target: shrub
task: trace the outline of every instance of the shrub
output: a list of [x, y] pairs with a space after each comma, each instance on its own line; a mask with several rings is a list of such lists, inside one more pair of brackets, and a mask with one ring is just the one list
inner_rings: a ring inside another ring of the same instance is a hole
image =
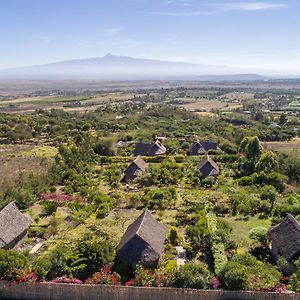
[[85, 283], [88, 284], [104, 284], [115, 285], [119, 285], [121, 284], [120, 280], [121, 278], [119, 274], [115, 272], [112, 272], [110, 267], [108, 266], [104, 266], [101, 270], [101, 271], [96, 273], [91, 277], [87, 279]]
[[212, 275], [209, 270], [208, 270], [204, 264], [196, 263], [198, 264], [187, 264], [179, 267], [177, 271], [175, 272], [174, 277], [173, 287], [182, 288], [206, 289], [210, 288], [212, 279]]
[[276, 270], [276, 268], [268, 264], [265, 264], [258, 260], [253, 256], [249, 254], [237, 254], [228, 262], [220, 273], [220, 278], [223, 284], [227, 289], [236, 290], [259, 290], [277, 285], [281, 276], [280, 272]]
[[50, 281], [50, 282], [55, 283], [59, 283], [76, 284], [82, 284], [82, 281], [76, 278], [70, 278], [66, 276], [61, 276], [63, 277], [58, 277]]
[[151, 287], [168, 287], [172, 285], [173, 279], [173, 274], [171, 269], [171, 271], [163, 270], [158, 269], [154, 271], [153, 270], [145, 269], [141, 266], [137, 266], [136, 271], [135, 269], [134, 285], [136, 286]]
[[180, 239], [179, 234], [176, 227], [172, 226], [170, 229], [168, 238], [170, 242], [173, 246], [177, 246], [179, 242]]
[[45, 201], [43, 202], [42, 203], [43, 209], [43, 213], [45, 216], [52, 215], [55, 211], [56, 213], [57, 208], [59, 207], [59, 203], [54, 201]]
[[24, 255], [13, 250], [8, 250], [0, 249], [0, 277], [4, 278], [11, 277], [12, 272], [16, 270], [24, 270], [27, 264], [27, 257]]

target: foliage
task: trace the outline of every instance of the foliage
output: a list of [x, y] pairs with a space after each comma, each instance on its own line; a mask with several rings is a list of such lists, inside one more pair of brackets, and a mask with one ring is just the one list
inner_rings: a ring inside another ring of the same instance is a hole
[[86, 278], [88, 279], [84, 282], [87, 284], [104, 284], [115, 285], [119, 285], [121, 284], [120, 280], [121, 278], [119, 274], [115, 272], [112, 272], [110, 267], [108, 266], [103, 266], [100, 272], [95, 273], [92, 277]]
[[3, 279], [10, 278], [11, 278], [11, 274], [19, 270], [24, 270], [28, 263], [28, 261], [26, 256], [22, 254], [12, 250], [8, 251], [3, 249], [0, 249], [0, 277], [5, 278]]
[[167, 272], [166, 270], [162, 270], [158, 269], [154, 271], [153, 270], [145, 269], [141, 266], [139, 264], [136, 268], [134, 276], [133, 284], [131, 284], [136, 286], [151, 287], [170, 287], [173, 281], [173, 276], [172, 272]]
[[144, 206], [150, 209], [161, 210], [172, 207], [174, 207], [177, 199], [177, 193], [175, 188], [173, 187], [168, 187], [170, 188], [152, 189], [146, 189], [145, 194], [142, 199]]
[[297, 271], [292, 274], [289, 281], [288, 288], [290, 290], [299, 293], [300, 291], [300, 258], [298, 258], [294, 263], [297, 268]]
[[180, 240], [180, 237], [178, 231], [176, 227], [172, 226], [170, 229], [168, 236], [168, 238], [170, 242], [173, 246], [177, 246]]
[[76, 247], [80, 258], [84, 261], [85, 266], [78, 275], [81, 278], [85, 278], [93, 274], [98, 270], [107, 265], [111, 264], [114, 258], [114, 249], [110, 242], [109, 242], [107, 238], [99, 237], [95, 235], [91, 234], [87, 234], [78, 242]]
[[272, 266], [268, 264], [265, 264], [249, 254], [237, 254], [225, 265], [223, 269], [220, 273], [220, 278], [223, 284], [227, 289], [238, 290], [259, 290], [273, 286], [279, 283], [279, 279], [281, 278], [281, 274]]
[[204, 264], [198, 263], [196, 264], [187, 264], [179, 267], [177, 271], [175, 271], [174, 277], [174, 281], [172, 285], [173, 287], [182, 288], [206, 289], [209, 289], [211, 284], [212, 279], [212, 275], [208, 269]]

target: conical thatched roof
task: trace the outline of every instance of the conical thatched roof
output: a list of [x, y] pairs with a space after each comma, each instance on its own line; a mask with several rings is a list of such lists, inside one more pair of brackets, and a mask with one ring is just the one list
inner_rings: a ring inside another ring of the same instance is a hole
[[157, 140], [153, 143], [136, 143], [135, 149], [134, 151], [134, 155], [139, 156], [137, 155], [146, 156], [151, 156], [162, 155], [166, 153], [166, 149], [161, 143], [159, 140]]
[[139, 168], [137, 169], [140, 169], [141, 171], [145, 171], [148, 166], [148, 164], [140, 157], [142, 156], [137, 156], [133, 162], [131, 163], [134, 164]]
[[198, 166], [198, 170], [203, 173], [204, 176], [217, 176], [220, 172], [220, 171], [218, 166], [208, 154], [206, 154], [205, 158], [200, 162]]
[[[159, 221], [155, 220], [149, 211], [145, 211], [130, 225], [128, 227], [118, 247], [117, 251], [117, 255], [120, 260], [126, 262], [130, 264], [142, 263], [145, 258], [145, 253], [147, 253], [148, 264], [152, 262], [149, 260], [153, 259], [153, 263], [158, 259], [163, 251], [164, 247], [164, 243], [166, 238], [167, 226], [158, 222]], [[134, 257], [133, 257], [132, 253], [135, 253]]]
[[0, 212], [0, 248], [4, 247], [9, 244], [13, 241], [25, 231], [31, 225], [32, 221], [30, 218], [21, 213], [14, 202], [12, 202], [4, 207]]
[[277, 248], [280, 255], [284, 257], [288, 261], [292, 261], [300, 256], [300, 225], [298, 221], [290, 214], [288, 214], [283, 221], [279, 224], [274, 226], [269, 229], [268, 234], [270, 240]]
[[188, 152], [189, 155], [199, 155], [203, 154], [207, 151], [212, 150], [219, 150], [218, 145], [218, 143], [213, 141], [197, 141], [193, 143], [193, 144], [190, 148]]

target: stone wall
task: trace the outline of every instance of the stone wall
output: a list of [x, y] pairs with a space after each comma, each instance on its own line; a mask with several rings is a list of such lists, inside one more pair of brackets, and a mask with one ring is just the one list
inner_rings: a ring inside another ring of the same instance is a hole
[[77, 300], [81, 299], [86, 300], [300, 300], [300, 294], [282, 294], [239, 291], [209, 291], [185, 289], [165, 288], [122, 287], [86, 285], [78, 285], [46, 283], [16, 283], [0, 281], [0, 300]]

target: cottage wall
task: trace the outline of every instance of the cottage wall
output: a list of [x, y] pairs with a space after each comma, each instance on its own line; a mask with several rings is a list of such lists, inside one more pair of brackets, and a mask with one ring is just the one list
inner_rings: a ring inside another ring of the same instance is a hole
[[21, 244], [23, 240], [27, 237], [27, 230], [24, 230], [21, 234], [12, 241], [4, 246], [3, 248], [7, 250], [10, 249], [12, 249], [19, 244]]

